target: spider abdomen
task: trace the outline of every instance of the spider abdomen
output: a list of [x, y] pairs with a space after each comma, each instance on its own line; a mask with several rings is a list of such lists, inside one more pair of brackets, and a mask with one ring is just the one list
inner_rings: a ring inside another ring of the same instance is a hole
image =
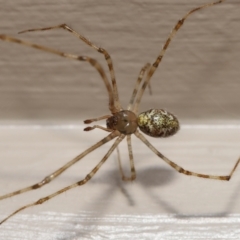
[[172, 114], [162, 109], [151, 109], [147, 111], [140, 114], [139, 115], [137, 121], [138, 121], [138, 125], [141, 131], [148, 135], [152, 137], [166, 137], [174, 135], [179, 129], [180, 128], [179, 123], [176, 117]]

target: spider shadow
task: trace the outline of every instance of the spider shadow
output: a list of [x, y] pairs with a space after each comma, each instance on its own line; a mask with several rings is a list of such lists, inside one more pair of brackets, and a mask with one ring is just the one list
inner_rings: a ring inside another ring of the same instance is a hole
[[[109, 186], [108, 190], [108, 194], [104, 194], [104, 198], [110, 199], [114, 194], [120, 191], [127, 201], [129, 206], [136, 206], [136, 202], [131, 192], [131, 189], [127, 188], [135, 184], [141, 187], [147, 191], [152, 188], [156, 187], [160, 187], [164, 185], [170, 184], [174, 179], [174, 172], [170, 169], [158, 167], [151, 167], [140, 170], [137, 170], [137, 178], [133, 181], [123, 181], [120, 174], [118, 169], [111, 170], [105, 173], [107, 177], [96, 179], [91, 182], [96, 183], [94, 182], [102, 184]], [[98, 207], [94, 210], [99, 211]], [[97, 207], [97, 204], [93, 205]]]
[[[164, 207], [168, 211], [173, 212], [177, 212], [169, 204], [163, 201], [157, 196], [153, 195], [151, 192], [151, 188], [160, 187], [171, 183], [174, 179], [175, 172], [170, 169], [158, 167], [151, 167], [141, 170], [137, 170], [137, 178], [135, 181], [131, 182], [122, 181], [121, 176], [118, 169], [110, 170], [105, 173], [103, 177], [99, 177], [91, 180], [91, 184], [102, 184], [108, 186], [107, 190], [99, 196], [94, 197], [95, 203], [91, 201], [91, 206], [86, 206], [83, 211], [88, 211], [87, 208], [91, 212], [97, 213], [97, 218], [101, 219], [105, 214], [106, 208], [115, 200], [112, 200], [116, 194], [120, 192], [126, 200], [128, 205], [132, 207], [136, 206], [137, 204], [134, 197], [131, 192], [131, 185], [128, 189], [129, 185], [136, 184], [142, 188], [146, 191], [145, 195], [148, 195], [151, 199], [154, 198], [156, 202]], [[85, 238], [89, 237], [89, 232], [82, 230], [76, 230], [74, 237], [70, 237], [58, 238], [58, 240], [71, 240], [81, 238]], [[103, 198], [109, 202], [109, 204], [105, 204], [105, 206], [99, 208], [99, 202]], [[71, 222], [70, 219], [71, 224], [74, 226], [80, 225], [79, 224], [74, 217]], [[94, 224], [97, 228], [98, 223], [94, 219]], [[92, 231], [96, 230], [93, 227]]]
[[225, 208], [223, 211], [209, 214], [176, 214], [175, 218], [178, 219], [183, 219], [200, 218], [205, 218], [203, 217], [212, 218], [223, 218], [229, 216], [229, 214], [231, 214], [234, 207], [238, 201], [238, 200], [240, 197], [240, 181], [237, 186], [235, 191], [233, 191], [233, 193], [226, 204]]
[[[182, 214], [168, 202], [166, 202], [157, 195], [151, 190], [157, 187], [161, 188], [161, 186], [167, 185], [174, 181], [178, 173], [166, 168], [157, 167], [151, 167], [141, 170], [137, 170], [137, 179], [132, 182], [126, 182], [122, 181], [118, 169], [110, 170], [106, 172], [105, 177], [101, 177], [92, 181], [92, 184], [101, 184], [109, 186], [105, 192], [101, 194], [100, 199], [102, 196], [110, 202], [114, 197], [114, 195], [120, 191], [127, 201], [128, 205], [132, 207], [137, 205], [135, 198], [131, 192], [128, 187], [131, 184], [136, 184], [142, 188], [146, 191], [146, 195], [148, 195], [150, 200], [154, 199], [154, 201], [160, 205], [169, 213], [173, 214], [176, 219], [185, 219], [211, 217], [209, 218], [223, 217], [227, 217], [236, 204], [238, 198], [239, 200], [240, 188], [240, 182], [237, 186], [236, 191], [234, 191], [224, 210], [221, 212], [210, 214]], [[105, 213], [106, 208], [99, 208], [99, 198], [95, 196], [96, 202], [94, 203], [91, 202], [91, 206], [86, 208], [90, 208], [92, 212], [97, 212], [97, 216], [99, 219], [106, 214]], [[58, 238], [58, 240], [69, 240], [85, 238], [89, 237], [89, 232], [82, 230], [76, 230], [76, 235], [62, 238]], [[74, 227], [80, 224], [74, 218], [73, 221], [69, 220]], [[97, 231], [98, 222], [94, 221], [95, 228], [92, 228], [92, 231]]]

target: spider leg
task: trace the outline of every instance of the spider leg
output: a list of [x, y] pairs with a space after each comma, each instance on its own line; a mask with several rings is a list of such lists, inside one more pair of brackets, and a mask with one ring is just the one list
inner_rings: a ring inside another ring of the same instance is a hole
[[[131, 98], [127, 109], [130, 110], [132, 110], [132, 106], [134, 102], [136, 95], [139, 89], [140, 84], [146, 71], [150, 68], [151, 64], [150, 63], [146, 63], [148, 64], [145, 64], [144, 68], [143, 66], [139, 73], [138, 78], [135, 84], [134, 90], [133, 90]], [[150, 90], [150, 94], [152, 93], [151, 88], [150, 86], [149, 90], [150, 88], [149, 92]]]
[[131, 171], [131, 177], [127, 177], [125, 176], [122, 168], [121, 161], [120, 153], [118, 147], [117, 150], [118, 158], [119, 168], [122, 178], [123, 181], [132, 181], [136, 179], [136, 172], [135, 170], [133, 157], [131, 141], [131, 135], [127, 135], [127, 140], [129, 156]]
[[74, 30], [66, 24], [60, 24], [60, 25], [49, 27], [25, 30], [18, 33], [23, 33], [37, 31], [44, 31], [54, 29], [62, 29], [66, 30], [76, 36], [81, 40], [94, 49], [100, 53], [104, 55], [106, 62], [107, 62], [111, 77], [112, 82], [113, 92], [116, 110], [112, 112], [116, 112], [122, 109], [122, 108], [119, 101], [118, 91], [116, 81], [115, 74], [111, 57], [108, 52], [104, 49], [94, 44], [89, 40], [79, 33]]
[[120, 134], [116, 131], [113, 132], [109, 134], [109, 135], [98, 142], [80, 154], [60, 168], [47, 176], [41, 181], [37, 183], [27, 187], [13, 192], [2, 196], [0, 196], [0, 200], [14, 196], [22, 193], [40, 188], [45, 185], [49, 183], [58, 176], [65, 171], [74, 164], [80, 160], [94, 150], [108, 142], [119, 135]]
[[98, 71], [103, 81], [108, 92], [109, 100], [109, 108], [111, 112], [117, 111], [114, 105], [113, 93], [112, 88], [104, 71], [101, 65], [95, 59], [85, 56], [80, 56], [62, 52], [54, 49], [39, 45], [26, 41], [21, 40], [10, 36], [0, 34], [0, 39], [4, 41], [12, 42], [23, 45], [33, 48], [43, 51], [58, 55], [62, 57], [74, 60], [87, 62]]
[[240, 161], [240, 158], [239, 158], [231, 171], [229, 175], [223, 176], [209, 175], [196, 173], [191, 171], [186, 170], [181, 167], [175, 163], [170, 160], [158, 151], [143, 135], [137, 131], [136, 130], [135, 134], [142, 142], [146, 144], [156, 155], [163, 159], [163, 160], [177, 171], [186, 175], [190, 175], [202, 178], [208, 178], [212, 179], [229, 181], [231, 178], [238, 165]]
[[42, 204], [47, 201], [69, 190], [76, 187], [86, 184], [95, 174], [105, 162], [108, 158], [110, 155], [118, 145], [125, 137], [125, 135], [121, 134], [115, 141], [114, 143], [108, 151], [107, 153], [97, 165], [93, 168], [91, 172], [87, 174], [85, 178], [81, 180], [58, 191], [52, 194], [42, 198], [35, 202], [24, 206], [18, 209], [0, 222], [0, 225], [6, 221], [13, 216], [25, 209], [36, 205]]
[[148, 85], [150, 80], [152, 76], [156, 70], [158, 66], [162, 60], [167, 49], [170, 43], [187, 18], [193, 13], [204, 8], [205, 8], [218, 4], [222, 3], [225, 0], [220, 0], [218, 1], [203, 5], [193, 9], [186, 14], [182, 19], [180, 19], [172, 30], [163, 47], [160, 53], [155, 61], [152, 65], [148, 72], [147, 76], [143, 84], [141, 89], [138, 94], [134, 108], [136, 112], [138, 111], [138, 107], [141, 100], [143, 94], [147, 85]]

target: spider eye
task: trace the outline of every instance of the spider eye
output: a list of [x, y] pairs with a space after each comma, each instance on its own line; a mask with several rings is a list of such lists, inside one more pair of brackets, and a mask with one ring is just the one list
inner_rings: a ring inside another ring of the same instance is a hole
[[164, 110], [160, 109], [151, 109], [147, 111], [140, 114], [139, 113], [138, 120], [138, 125], [141, 131], [150, 136], [155, 137], [166, 137], [174, 135], [179, 129], [180, 128], [179, 123], [176, 117], [172, 114]]

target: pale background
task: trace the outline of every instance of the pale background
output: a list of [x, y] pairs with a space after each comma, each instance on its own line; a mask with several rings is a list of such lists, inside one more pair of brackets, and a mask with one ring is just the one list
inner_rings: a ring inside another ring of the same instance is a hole
[[[96, 176], [87, 185], [64, 194], [41, 206], [29, 209], [16, 216], [0, 227], [0, 239], [74, 239], [219, 239], [238, 239], [240, 222], [240, 183], [239, 170], [230, 182], [219, 182], [180, 175], [159, 159], [139, 141], [134, 139], [133, 148], [138, 179], [133, 183], [121, 183], [115, 152]], [[149, 139], [161, 152], [185, 168], [202, 173], [227, 175], [240, 155], [240, 99], [239, 95], [240, 83], [240, 43], [239, 39], [240, 19], [240, 2], [232, 0], [201, 11], [191, 16], [180, 30], [170, 46], [162, 63], [152, 79], [153, 96], [146, 92], [141, 103], [141, 111], [153, 108], [164, 108], [176, 114], [183, 126], [178, 135], [168, 139]], [[98, 73], [86, 63], [79, 63], [12, 43], [0, 42], [0, 195], [33, 184], [102, 138], [107, 134], [98, 130], [87, 133], [83, 132], [82, 121], [87, 118], [96, 117], [108, 113], [107, 94]], [[98, 45], [108, 50], [113, 58], [122, 105], [127, 105], [136, 79], [140, 69], [145, 63], [154, 61], [174, 24], [188, 11], [209, 1], [197, 0], [106, 1], [53, 1], [4, 1], [0, 0], [0, 32], [58, 49], [66, 52], [95, 57], [107, 69], [103, 56], [88, 47], [69, 33], [62, 30], [17, 35], [18, 31], [30, 28], [53, 26], [65, 22]], [[108, 144], [92, 154], [48, 186], [42, 189], [0, 202], [0, 213], [1, 219], [17, 208], [81, 179], [94, 167], [110, 146]], [[122, 143], [121, 151], [124, 165], [128, 169], [126, 144]]]

